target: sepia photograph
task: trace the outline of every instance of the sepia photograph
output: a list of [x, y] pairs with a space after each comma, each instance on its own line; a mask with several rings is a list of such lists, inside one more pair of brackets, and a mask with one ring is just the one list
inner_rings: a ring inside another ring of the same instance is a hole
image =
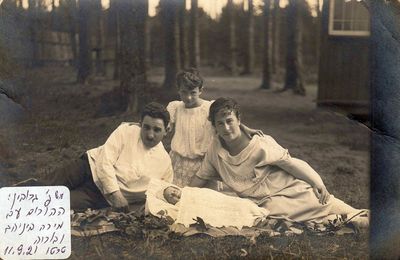
[[399, 259], [400, 252], [400, 0], [0, 0], [0, 258], [11, 259], [296, 259]]

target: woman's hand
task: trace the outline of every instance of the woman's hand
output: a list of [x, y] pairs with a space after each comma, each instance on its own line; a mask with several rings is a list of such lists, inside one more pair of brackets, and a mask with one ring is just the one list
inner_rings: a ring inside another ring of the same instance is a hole
[[315, 185], [314, 187], [313, 185], [313, 190], [316, 196], [319, 200], [320, 205], [321, 204], [325, 204], [329, 201], [330, 195], [330, 194], [324, 185]]
[[249, 134], [251, 136], [257, 135], [261, 137], [265, 136], [264, 135], [263, 131], [258, 129], [249, 129], [248, 135]]
[[241, 124], [240, 127], [246, 135], [250, 138], [255, 135], [257, 135], [261, 137], [265, 136], [263, 135], [265, 134], [261, 131], [263, 130], [255, 129], [250, 128], [243, 124]]
[[110, 202], [112, 207], [117, 211], [119, 211], [128, 212], [129, 206], [128, 208], [129, 204], [128, 202], [121, 192], [122, 191], [118, 190], [110, 194], [108, 194], [108, 198]]

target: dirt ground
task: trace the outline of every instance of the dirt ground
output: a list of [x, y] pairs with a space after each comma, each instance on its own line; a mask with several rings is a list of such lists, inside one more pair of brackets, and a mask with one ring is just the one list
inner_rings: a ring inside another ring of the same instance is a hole
[[[216, 76], [211, 69], [205, 69], [205, 88], [202, 98], [213, 99], [222, 96], [234, 97], [240, 104], [242, 109], [242, 122], [253, 128], [260, 129], [265, 133], [272, 136], [295, 157], [303, 159], [319, 172], [329, 191], [337, 197], [357, 208], [369, 208], [369, 129], [363, 125], [331, 111], [316, 108], [315, 102], [317, 90], [316, 85], [307, 84], [307, 96], [296, 96], [289, 92], [277, 93], [275, 89], [281, 87], [279, 83], [274, 82], [272, 90], [259, 90], [259, 77], [236, 77]], [[27, 112], [24, 118], [17, 122], [2, 125], [0, 129], [0, 181], [2, 186], [7, 185], [30, 176], [40, 176], [65, 161], [73, 159], [86, 150], [103, 144], [109, 134], [123, 121], [137, 121], [137, 115], [121, 112], [112, 114], [108, 112], [115, 104], [110, 97], [112, 88], [119, 83], [102, 77], [93, 78], [88, 85], [75, 85], [73, 72], [69, 67], [64, 68], [47, 68], [31, 72], [27, 84], [30, 95]], [[197, 236], [188, 238], [176, 237], [151, 239], [130, 237], [124, 234], [106, 234], [89, 239], [73, 238], [72, 243], [73, 253], [71, 258], [128, 258], [132, 259], [149, 258], [194, 258], [198, 259], [219, 258], [237, 258], [245, 256], [251, 258], [368, 258], [368, 234], [320, 237], [308, 235], [275, 238], [261, 237], [254, 241], [239, 237], [212, 238], [204, 236]], [[162, 81], [162, 71], [154, 70], [149, 73], [149, 80], [152, 84], [150, 96], [165, 104], [171, 95], [158, 88]]]

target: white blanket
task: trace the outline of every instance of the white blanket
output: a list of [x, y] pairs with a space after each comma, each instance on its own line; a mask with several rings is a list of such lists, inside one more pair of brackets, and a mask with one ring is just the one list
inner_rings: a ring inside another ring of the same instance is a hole
[[205, 223], [215, 227], [236, 227], [240, 229], [244, 226], [250, 227], [254, 225], [256, 221], [264, 219], [268, 216], [268, 210], [264, 208], [259, 207], [253, 202], [247, 199], [229, 196], [213, 190], [205, 188], [184, 187], [182, 190], [181, 201], [177, 204], [179, 207], [176, 223], [182, 224], [187, 227], [191, 224], [196, 222], [195, 218], [199, 217], [202, 218]]

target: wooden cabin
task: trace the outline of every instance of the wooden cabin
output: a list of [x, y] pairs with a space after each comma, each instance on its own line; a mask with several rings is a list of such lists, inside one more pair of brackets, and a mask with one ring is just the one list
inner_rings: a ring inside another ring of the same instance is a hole
[[364, 3], [354, 0], [323, 0], [320, 54], [318, 89], [317, 104], [320, 106], [329, 107], [349, 115], [368, 117], [369, 111], [369, 87], [370, 83], [369, 74], [369, 48], [370, 20], [369, 13]]

